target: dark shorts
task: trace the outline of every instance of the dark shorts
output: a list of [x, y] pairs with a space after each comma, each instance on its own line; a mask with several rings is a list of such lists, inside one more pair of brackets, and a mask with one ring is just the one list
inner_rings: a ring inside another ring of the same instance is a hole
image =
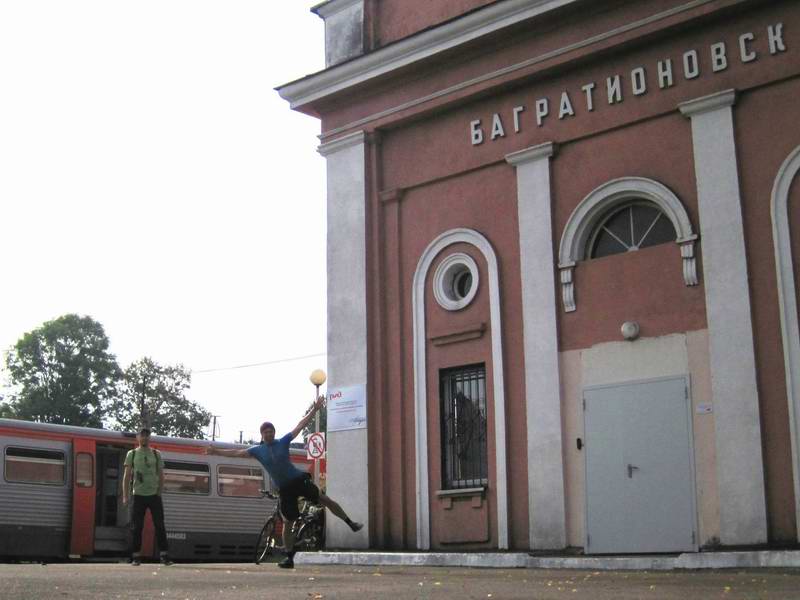
[[279, 494], [279, 501], [281, 514], [285, 520], [293, 521], [299, 518], [298, 499], [301, 496], [315, 503], [319, 501], [320, 492], [317, 486], [312, 482], [310, 474], [305, 474], [304, 476], [291, 481], [280, 489]]

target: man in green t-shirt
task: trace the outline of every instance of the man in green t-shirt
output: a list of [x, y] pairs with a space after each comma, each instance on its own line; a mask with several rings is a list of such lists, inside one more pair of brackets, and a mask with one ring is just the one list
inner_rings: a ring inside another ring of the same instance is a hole
[[163, 462], [159, 451], [149, 447], [150, 429], [142, 426], [137, 435], [138, 447], [127, 453], [124, 464], [123, 489], [123, 504], [127, 506], [132, 479], [133, 507], [133, 551], [131, 564], [139, 566], [141, 562], [141, 553], [142, 533], [146, 511], [149, 508], [156, 531], [161, 563], [166, 565], [171, 564], [168, 555], [168, 545], [164, 520], [164, 513], [161, 495], [164, 479]]

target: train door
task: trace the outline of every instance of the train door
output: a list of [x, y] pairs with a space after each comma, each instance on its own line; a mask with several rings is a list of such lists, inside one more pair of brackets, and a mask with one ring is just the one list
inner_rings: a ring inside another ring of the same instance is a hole
[[72, 488], [72, 510], [70, 534], [69, 553], [71, 557], [89, 556], [93, 554], [94, 519], [95, 503], [95, 471], [94, 467], [95, 451], [95, 440], [91, 439], [75, 438], [72, 445], [73, 454], [74, 474]]
[[122, 504], [122, 485], [124, 461], [128, 448], [98, 445], [96, 456], [96, 499], [94, 547], [96, 553], [123, 554], [128, 552], [130, 543], [129, 536], [130, 508]]

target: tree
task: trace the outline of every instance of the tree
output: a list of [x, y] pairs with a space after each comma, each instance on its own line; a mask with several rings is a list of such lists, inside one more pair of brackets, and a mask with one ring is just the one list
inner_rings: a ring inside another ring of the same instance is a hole
[[6, 402], [3, 402], [4, 397], [0, 397], [0, 418], [13, 418], [16, 416], [10, 404]]
[[[319, 416], [319, 431], [326, 432], [327, 428], [327, 405], [323, 405], [320, 409], [318, 414]], [[315, 420], [313, 417], [303, 430], [302, 434], [304, 442], [306, 442], [309, 436], [315, 432]], [[306, 414], [313, 407], [314, 403], [313, 400], [304, 414]]]
[[68, 314], [51, 321], [24, 335], [8, 353], [6, 360], [10, 381], [18, 391], [12, 395], [11, 408], [17, 418], [42, 422], [94, 427], [101, 427], [105, 407], [114, 394], [121, 373], [115, 357], [108, 351], [109, 341], [101, 324], [90, 317]]
[[125, 370], [118, 396], [109, 408], [109, 415], [113, 421], [112, 428], [120, 430], [135, 430], [144, 422], [150, 426], [154, 434], [199, 439], [205, 438], [203, 429], [209, 424], [212, 416], [210, 412], [186, 398], [186, 391], [190, 388], [191, 372], [181, 365], [172, 366], [159, 364], [150, 358], [146, 357], [133, 363]]

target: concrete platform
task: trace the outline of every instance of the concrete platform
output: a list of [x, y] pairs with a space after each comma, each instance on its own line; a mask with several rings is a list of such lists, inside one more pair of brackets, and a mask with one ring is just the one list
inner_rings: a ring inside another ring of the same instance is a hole
[[318, 565], [399, 566], [442, 567], [517, 568], [540, 569], [578, 569], [598, 571], [624, 570], [643, 571], [655, 571], [748, 568], [800, 568], [800, 550], [782, 551], [751, 551], [688, 553], [673, 555], [604, 556], [532, 556], [526, 553], [446, 553], [428, 552], [424, 553], [402, 552], [332, 552], [298, 553], [295, 559], [296, 564]]

